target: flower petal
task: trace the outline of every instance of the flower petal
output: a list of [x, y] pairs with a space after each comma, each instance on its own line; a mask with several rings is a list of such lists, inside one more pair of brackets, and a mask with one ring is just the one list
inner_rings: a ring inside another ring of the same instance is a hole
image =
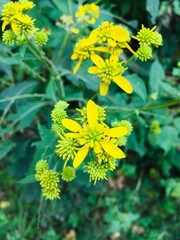
[[108, 38], [108, 40], [107, 41], [109, 46], [114, 47], [117, 45], [116, 41], [113, 40]]
[[96, 104], [91, 100], [90, 99], [87, 103], [87, 117], [88, 123], [90, 126], [94, 126], [97, 122], [98, 118], [98, 109]]
[[127, 93], [130, 94], [131, 94], [133, 90], [132, 86], [129, 81], [125, 78], [121, 76], [118, 76], [114, 77], [113, 81], [123, 90]]
[[80, 165], [87, 155], [88, 153], [89, 147], [82, 147], [77, 153], [73, 162], [73, 167], [76, 168]]
[[88, 73], [93, 74], [95, 74], [99, 73], [99, 69], [95, 66], [92, 66], [88, 68]]
[[119, 59], [119, 58], [118, 54], [111, 54], [110, 58], [110, 62], [113, 63], [117, 63]]
[[107, 94], [109, 88], [109, 84], [104, 82], [101, 82], [100, 85], [100, 94], [103, 96], [107, 95]]
[[118, 137], [118, 138], [123, 136], [127, 134], [128, 133], [128, 129], [125, 127], [116, 127], [109, 129], [110, 133], [110, 136], [113, 137]]
[[125, 158], [125, 155], [123, 151], [116, 146], [109, 142], [102, 142], [101, 144], [104, 150], [110, 155], [114, 158]]
[[73, 71], [74, 74], [76, 74], [81, 65], [83, 61], [83, 59], [79, 59], [79, 60], [76, 65]]
[[104, 60], [98, 55], [97, 54], [93, 54], [91, 57], [92, 62], [98, 67], [104, 66], [105, 64]]
[[67, 133], [65, 134], [67, 138], [75, 138], [79, 137], [79, 133]]
[[82, 130], [82, 128], [79, 123], [78, 123], [75, 121], [71, 119], [66, 118], [62, 120], [62, 125], [69, 130], [73, 132], [78, 132]]

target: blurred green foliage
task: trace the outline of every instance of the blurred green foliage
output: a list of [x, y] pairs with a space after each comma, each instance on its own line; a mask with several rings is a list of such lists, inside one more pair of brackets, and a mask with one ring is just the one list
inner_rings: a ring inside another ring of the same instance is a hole
[[[73, 183], [64, 184], [61, 190], [63, 194], [60, 201], [49, 202], [41, 198], [39, 185], [33, 181], [34, 167], [39, 159], [44, 158], [55, 160], [54, 149], [57, 139], [51, 129], [51, 119], [50, 115], [55, 103], [59, 100], [58, 90], [54, 78], [45, 67], [27, 48], [26, 43], [19, 47], [15, 46], [9, 47], [0, 42], [0, 108], [1, 116], [0, 135], [2, 140], [0, 146], [0, 239], [14, 240], [37, 239], [47, 240], [51, 239], [78, 240], [84, 239], [137, 240], [176, 240], [180, 239], [180, 179], [179, 175], [180, 165], [180, 110], [179, 106], [180, 92], [179, 82], [180, 76], [180, 54], [179, 50], [180, 22], [180, 5], [178, 0], [166, 1], [149, 0], [145, 1], [115, 1], [106, 0], [99, 2], [101, 16], [95, 25], [96, 28], [103, 20], [113, 21], [129, 28], [133, 35], [143, 24], [151, 28], [155, 23], [163, 38], [163, 46], [156, 50], [153, 61], [142, 63], [138, 61], [130, 63], [126, 78], [133, 84], [134, 92], [130, 97], [120, 91], [114, 84], [105, 98], [97, 94], [96, 99], [99, 105], [107, 105], [108, 114], [108, 121], [117, 118], [130, 120], [134, 129], [126, 146], [127, 158], [120, 162], [118, 170], [111, 174], [108, 181], [100, 182], [95, 186], [88, 182], [87, 176], [79, 170], [77, 174], [78, 176]], [[77, 75], [73, 75], [72, 70], [74, 66], [70, 58], [76, 39], [69, 37], [64, 41], [66, 33], [64, 29], [58, 27], [56, 23], [60, 16], [77, 11], [78, 5], [86, 1], [45, 0], [35, 1], [37, 7], [32, 10], [31, 15], [36, 18], [37, 26], [41, 28], [45, 26], [52, 31], [48, 43], [42, 50], [55, 64], [64, 83], [64, 93], [66, 101], [71, 104], [69, 114], [73, 116], [75, 108], [84, 106], [85, 102], [95, 94], [98, 88], [99, 80], [87, 75], [88, 64], [83, 64]], [[152, 131], [153, 121], [158, 121], [160, 128], [159, 135]], [[59, 56], [56, 55], [64, 42], [64, 49]], [[3, 0], [0, 4], [0, 9], [9, 1]], [[136, 49], [136, 43], [132, 46]]]

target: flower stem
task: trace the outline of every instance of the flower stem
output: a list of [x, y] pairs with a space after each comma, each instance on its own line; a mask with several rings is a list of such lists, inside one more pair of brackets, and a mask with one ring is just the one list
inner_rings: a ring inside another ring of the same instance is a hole
[[65, 36], [60, 49], [57, 56], [56, 61], [57, 65], [58, 64], [61, 58], [62, 54], [69, 39], [69, 34], [70, 33], [66, 32]]

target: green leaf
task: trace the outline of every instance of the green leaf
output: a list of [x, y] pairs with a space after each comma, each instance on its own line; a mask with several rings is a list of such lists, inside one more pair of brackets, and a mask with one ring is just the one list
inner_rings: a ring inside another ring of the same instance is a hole
[[158, 60], [157, 58], [152, 64], [150, 70], [149, 85], [151, 93], [152, 92], [157, 92], [158, 94], [159, 87], [161, 80], [164, 80], [165, 78], [165, 72], [162, 66]]
[[144, 79], [142, 79], [135, 74], [130, 75], [126, 76], [126, 77], [130, 82], [133, 87], [133, 90], [144, 102], [147, 98], [147, 93], [145, 84], [143, 80]]
[[179, 91], [175, 88], [171, 87], [170, 85], [166, 83], [161, 81], [160, 84], [160, 86], [164, 91], [167, 95], [167, 97], [169, 97], [177, 99], [179, 96], [180, 98], [180, 94]]
[[52, 101], [57, 102], [56, 92], [57, 90], [57, 86], [56, 85], [55, 80], [50, 80], [47, 86], [45, 91], [46, 93], [45, 97], [47, 97], [49, 99], [54, 100]]
[[18, 181], [18, 183], [23, 184], [27, 184], [32, 183], [37, 181], [35, 178], [34, 174], [30, 175]]
[[180, 198], [180, 181], [175, 187], [171, 193], [171, 197], [172, 196], [176, 198]]
[[10, 57], [4, 57], [0, 56], [0, 63], [3, 63], [9, 65], [20, 64], [20, 63], [22, 59], [21, 55], [18, 53], [15, 54]]
[[158, 14], [159, 6], [159, 2], [160, 4], [159, 0], [146, 0], [146, 9], [149, 13], [151, 17], [151, 21], [154, 25], [155, 23], [155, 21]]
[[0, 145], [0, 159], [1, 159], [7, 155], [15, 146], [16, 145], [15, 142], [12, 142], [8, 140], [4, 142], [1, 142]]
[[33, 143], [32, 146], [35, 146], [37, 149], [35, 156], [30, 168], [29, 173], [30, 174], [34, 169], [36, 163], [41, 159], [47, 159], [53, 157], [54, 157], [55, 153], [55, 147], [57, 143], [57, 138], [55, 134], [52, 130], [47, 128], [39, 123], [38, 124], [38, 129], [40, 136], [40, 140], [36, 142]]
[[180, 16], [180, 4], [179, 0], [174, 0], [173, 3], [173, 11], [175, 14]]
[[170, 149], [178, 146], [179, 144], [180, 146], [180, 139], [179, 134], [177, 130], [177, 129], [172, 126], [165, 126], [161, 128], [161, 132], [158, 136], [157, 134], [157, 145], [165, 151], [165, 155], [166, 154], [170, 151]]
[[35, 117], [40, 108], [46, 105], [48, 103], [42, 102], [36, 101], [38, 102], [32, 102], [28, 103], [23, 106], [19, 106], [18, 109], [17, 113], [13, 114], [10, 114], [8, 117], [8, 119], [12, 121], [12, 124], [10, 124], [10, 128], [13, 128], [17, 123], [17, 130], [23, 131], [22, 130], [26, 127], [27, 127], [31, 125], [31, 123]]

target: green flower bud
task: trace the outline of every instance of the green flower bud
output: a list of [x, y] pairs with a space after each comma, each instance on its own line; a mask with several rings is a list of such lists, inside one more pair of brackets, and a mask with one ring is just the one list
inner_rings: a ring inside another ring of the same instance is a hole
[[42, 195], [45, 196], [46, 199], [48, 199], [52, 200], [56, 198], [60, 198], [59, 195], [60, 190], [59, 190], [58, 186], [59, 180], [60, 182], [58, 175], [59, 174], [52, 170], [46, 170], [46, 168], [43, 172], [43, 175], [42, 173], [40, 181], [40, 185], [42, 188]]
[[93, 181], [94, 181], [94, 185], [96, 184], [97, 180], [105, 179], [107, 180], [106, 174], [107, 172], [107, 167], [106, 165], [108, 164], [100, 164], [97, 162], [88, 162], [86, 166], [84, 167], [88, 168], [83, 172], [87, 172], [89, 174], [90, 178], [90, 182]]
[[16, 37], [12, 30], [8, 30], [4, 31], [4, 32], [2, 36], [2, 41], [7, 44], [9, 45], [13, 45], [14, 43], [14, 41]]
[[67, 102], [63, 101], [60, 101], [56, 103], [55, 107], [52, 112], [51, 115], [52, 121], [53, 121], [52, 125], [52, 129], [53, 131], [59, 133], [57, 132], [61, 132], [62, 127], [63, 128], [62, 124], [62, 120], [67, 117], [67, 114], [65, 110], [69, 105]]
[[49, 167], [48, 166], [47, 160], [42, 160], [38, 161], [35, 167], [35, 171], [36, 171], [35, 177], [37, 181], [40, 181], [42, 175], [44, 171], [45, 170]]
[[42, 31], [40, 31], [36, 33], [34, 39], [37, 44], [41, 46], [45, 45], [47, 43], [48, 39], [48, 37], [46, 33]]
[[161, 129], [160, 125], [158, 121], [154, 120], [153, 122], [152, 120], [150, 127], [150, 131], [155, 134], [160, 134], [161, 130]]
[[76, 176], [75, 173], [75, 169], [72, 167], [68, 166], [64, 169], [63, 170], [62, 174], [61, 172], [62, 178], [63, 180], [69, 182], [73, 180]]
[[157, 32], [153, 32], [152, 35], [153, 36], [151, 42], [155, 47], [158, 47], [163, 45], [162, 42], [162, 35], [161, 34]]
[[138, 49], [136, 53], [138, 58], [142, 61], [147, 61], [147, 60], [152, 58], [152, 51], [151, 47], [150, 47], [147, 45], [141, 45]]

